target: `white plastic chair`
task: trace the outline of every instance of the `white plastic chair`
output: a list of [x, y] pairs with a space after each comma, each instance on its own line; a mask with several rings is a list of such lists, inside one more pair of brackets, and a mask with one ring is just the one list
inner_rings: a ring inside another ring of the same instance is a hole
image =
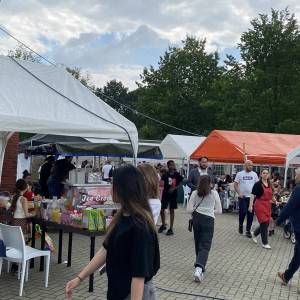
[[[0, 223], [0, 230], [2, 234], [2, 238], [7, 248], [6, 255], [3, 259], [8, 261], [8, 270], [9, 272], [10, 262], [13, 262], [19, 264], [18, 273], [18, 280], [21, 276], [19, 295], [21, 297], [23, 293], [24, 279], [28, 280], [28, 276], [30, 261], [33, 258], [45, 256], [46, 260], [45, 283], [45, 287], [48, 288], [48, 281], [50, 262], [50, 251], [46, 250], [39, 250], [25, 245], [24, 237], [20, 226], [11, 226]], [[1, 274], [2, 260], [0, 262], [0, 276]]]
[[188, 203], [190, 195], [191, 189], [188, 185], [183, 185], [184, 197], [183, 203], [183, 207], [186, 207]]

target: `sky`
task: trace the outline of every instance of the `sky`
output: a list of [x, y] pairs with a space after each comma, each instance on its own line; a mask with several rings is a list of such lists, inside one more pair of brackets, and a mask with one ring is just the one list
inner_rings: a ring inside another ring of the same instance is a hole
[[[182, 40], [188, 35], [207, 39], [207, 52], [218, 50], [222, 60], [227, 53], [239, 58], [239, 53], [236, 47], [242, 32], [246, 31], [250, 25], [250, 20], [256, 17], [261, 13], [270, 13], [271, 8], [280, 9], [288, 8], [300, 20], [300, 0], [214, 0], [210, 1], [202, 0], [80, 0], [0, 0], [0, 24], [19, 39], [39, 53], [57, 63], [72, 67], [78, 67], [90, 74], [93, 83], [99, 87], [103, 87], [107, 81], [114, 79], [122, 81], [125, 86], [132, 90], [137, 87], [135, 82], [139, 80], [143, 69], [152, 65], [156, 67], [160, 57], [167, 50], [170, 45], [180, 45]], [[6, 54], [17, 47], [17, 42], [0, 32], [0, 54]]]

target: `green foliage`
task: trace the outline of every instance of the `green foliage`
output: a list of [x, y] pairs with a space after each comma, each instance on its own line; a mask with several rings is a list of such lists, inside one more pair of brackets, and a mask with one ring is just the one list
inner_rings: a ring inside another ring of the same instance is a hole
[[299, 122], [291, 121], [298, 118], [300, 111], [300, 96], [299, 92], [300, 84], [300, 38], [298, 25], [294, 15], [291, 15], [287, 9], [280, 11], [272, 10], [271, 16], [263, 15], [251, 21], [252, 28], [242, 34], [241, 41], [239, 45], [242, 57], [244, 61], [244, 72], [245, 74], [244, 83], [247, 95], [244, 99], [242, 108], [246, 111], [248, 106], [251, 110], [251, 114], [255, 116], [255, 124], [251, 123], [250, 129], [269, 132], [300, 132]]
[[107, 82], [103, 88], [96, 88], [95, 92], [96, 96], [97, 96], [117, 111], [129, 119], [136, 123], [137, 119], [136, 114], [126, 107], [134, 108], [134, 104], [136, 100], [135, 93], [129, 92], [128, 88], [124, 86], [122, 82], [114, 80], [110, 80], [112, 81]]
[[18, 59], [25, 60], [33, 62], [40, 62], [41, 60], [41, 58], [40, 57], [36, 55], [25, 47], [21, 45], [20, 45], [13, 50], [8, 51], [8, 56], [10, 56]]
[[[206, 48], [206, 40], [188, 36], [182, 42], [181, 46], [169, 47], [159, 59], [157, 68], [151, 66], [144, 69], [138, 87], [135, 91], [130, 91], [121, 82], [114, 80], [107, 82], [103, 88], [96, 88], [90, 84], [89, 74], [84, 75], [79, 68], [66, 68], [70, 73], [93, 91], [99, 97], [127, 118], [136, 124], [141, 138], [157, 139], [162, 138], [168, 133], [183, 134], [183, 132], [158, 124], [125, 107], [125, 105], [133, 109], [179, 128], [205, 135], [214, 129], [241, 130], [300, 134], [300, 39], [299, 26], [295, 16], [286, 9], [281, 11], [271, 10], [270, 15], [262, 14], [250, 22], [250, 28], [241, 35], [240, 43], [237, 45], [241, 55], [241, 61], [237, 61], [234, 57], [228, 56], [224, 63], [220, 62], [218, 53], [207, 53]], [[9, 53], [15, 57], [35, 61], [39, 61], [36, 57], [21, 47]]]
[[76, 67], [74, 68], [66, 67], [66, 71], [70, 73], [72, 76], [78, 80], [84, 85], [93, 91], [94, 91], [95, 87], [91, 85], [91, 78], [89, 73], [87, 72], [84, 74], [81, 69], [81, 68]]
[[[262, 14], [251, 21], [251, 28], [242, 34], [238, 47], [240, 51], [242, 60], [237, 62], [232, 56], [228, 56], [222, 68], [217, 53], [209, 54], [205, 51], [205, 40], [199, 40], [193, 37], [186, 37], [181, 48], [177, 47], [170, 47], [160, 59], [157, 70], [153, 67], [146, 68], [141, 76], [140, 91], [136, 105], [139, 110], [165, 122], [190, 131], [206, 134], [215, 128], [234, 130], [294, 133], [300, 133], [300, 124], [298, 120], [300, 113], [300, 37], [298, 23], [294, 16], [286, 9], [282, 11], [271, 10], [271, 16]], [[146, 120], [139, 129], [142, 137], [158, 138], [175, 131]]]
[[[222, 71], [222, 67], [218, 66], [219, 59], [217, 53], [210, 54], [206, 53], [205, 49], [206, 41], [197, 39], [189, 36], [182, 43], [182, 47], [170, 47], [160, 59], [158, 69], [152, 67], [144, 69], [139, 86], [141, 92], [137, 102], [137, 109], [155, 118], [177, 127], [192, 131], [200, 134], [212, 129], [215, 125], [213, 114], [216, 101], [212, 101], [215, 83], [221, 77]], [[143, 138], [149, 137], [156, 138], [162, 138], [168, 133], [170, 133], [170, 128], [161, 126], [146, 119], [140, 132]], [[173, 133], [180, 133], [176, 129]]]

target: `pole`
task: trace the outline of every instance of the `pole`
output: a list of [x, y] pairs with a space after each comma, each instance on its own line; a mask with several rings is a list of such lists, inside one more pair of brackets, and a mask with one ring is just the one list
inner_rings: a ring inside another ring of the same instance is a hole
[[284, 186], [286, 189], [287, 181], [287, 177], [288, 167], [289, 165], [287, 159], [286, 161], [285, 167], [284, 178]]
[[189, 177], [190, 169], [190, 158], [188, 158], [187, 163], [187, 179]]

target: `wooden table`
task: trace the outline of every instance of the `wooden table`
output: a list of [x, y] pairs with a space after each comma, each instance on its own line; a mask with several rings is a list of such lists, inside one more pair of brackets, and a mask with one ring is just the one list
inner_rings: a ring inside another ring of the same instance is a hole
[[[32, 221], [33, 225], [32, 228], [32, 247], [35, 247], [35, 225], [38, 224], [40, 225], [42, 234], [41, 237], [41, 249], [44, 250], [45, 246], [45, 233], [49, 227], [50, 228], [59, 231], [58, 259], [58, 264], [62, 264], [62, 252], [63, 234], [64, 232], [69, 234], [68, 245], [68, 250], [67, 267], [71, 267], [72, 249], [72, 245], [73, 233], [84, 235], [90, 237], [90, 261], [94, 257], [95, 251], [95, 238], [98, 236], [104, 236], [106, 231], [90, 231], [86, 229], [79, 228], [64, 224], [60, 224], [55, 222], [43, 220], [44, 219], [33, 218]], [[89, 278], [89, 292], [93, 292], [94, 275], [92, 273]], [[44, 259], [45, 258], [41, 257], [40, 262], [40, 271], [44, 271]], [[31, 262], [30, 267], [34, 267], [34, 261], [32, 258]]]

